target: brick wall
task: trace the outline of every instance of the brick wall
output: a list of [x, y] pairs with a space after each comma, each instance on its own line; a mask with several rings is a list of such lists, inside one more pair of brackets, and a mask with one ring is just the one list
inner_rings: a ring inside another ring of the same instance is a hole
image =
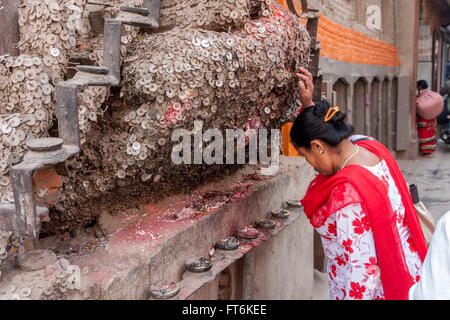
[[[354, 63], [385, 66], [396, 66], [399, 64], [398, 55], [398, 50], [395, 44], [395, 23], [393, 11], [394, 7], [394, 0], [309, 0], [308, 5], [312, 8], [319, 8], [321, 15], [319, 22], [318, 37], [322, 44], [321, 56], [349, 63]], [[367, 8], [371, 5], [378, 5], [381, 11], [380, 29], [370, 29], [366, 23], [368, 17], [367, 12]], [[299, 13], [301, 11], [301, 6], [300, 1], [293, 1]], [[280, 0], [278, 1], [286, 6], [286, 0]]]
[[[393, 44], [395, 43], [395, 23], [393, 14], [395, 5], [393, 0], [309, 0], [308, 5], [313, 8], [319, 8], [322, 13], [329, 19], [342, 25], [343, 26], [353, 29], [373, 38]], [[368, 18], [367, 8], [372, 5], [377, 5], [381, 11], [381, 29], [378, 30], [369, 28], [366, 23]]]

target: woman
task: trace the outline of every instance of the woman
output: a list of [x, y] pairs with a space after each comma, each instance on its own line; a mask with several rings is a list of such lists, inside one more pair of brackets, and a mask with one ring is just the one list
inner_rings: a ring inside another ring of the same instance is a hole
[[[435, 132], [437, 125], [437, 120], [436, 118], [428, 120], [418, 114], [417, 115], [417, 128], [418, 132], [419, 144], [420, 156], [428, 158], [432, 158], [434, 153], [436, 149], [436, 143]], [[418, 92], [417, 97], [419, 98], [427, 92], [429, 92], [428, 88], [428, 84], [425, 80], [421, 80], [417, 82], [417, 88]]]
[[427, 250], [424, 237], [406, 182], [390, 152], [382, 145], [373, 139], [366, 137], [357, 141], [351, 135], [354, 129], [345, 122], [345, 114], [335, 108], [331, 108], [326, 100], [314, 105], [312, 101], [312, 94], [314, 90], [311, 74], [301, 67], [300, 73], [295, 75], [300, 78], [299, 87], [303, 109], [295, 121], [290, 133], [292, 142], [297, 151], [320, 173], [312, 182], [302, 202], [306, 214], [313, 226], [321, 236], [324, 251], [328, 258], [328, 275], [331, 299], [408, 299], [408, 289], [419, 280], [421, 266]]

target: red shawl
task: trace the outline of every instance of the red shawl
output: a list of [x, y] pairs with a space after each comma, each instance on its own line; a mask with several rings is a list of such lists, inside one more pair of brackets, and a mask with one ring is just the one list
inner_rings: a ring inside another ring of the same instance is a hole
[[[304, 210], [312, 225], [316, 228], [323, 224], [328, 217], [336, 211], [332, 210], [325, 212], [318, 208], [326, 204], [333, 190], [342, 183], [351, 183], [358, 193], [370, 221], [374, 236], [383, 287], [386, 299], [391, 300], [407, 300], [410, 287], [414, 284], [414, 280], [409, 273], [396, 223], [396, 219], [393, 211], [385, 184], [364, 167], [356, 165], [349, 165], [333, 176], [329, 177], [322, 175], [317, 176], [311, 184], [303, 200], [301, 200]], [[426, 258], [427, 249], [422, 229], [406, 182], [393, 156], [381, 143], [371, 140], [366, 140], [355, 143], [365, 148], [385, 161], [400, 193], [405, 210], [405, 216], [413, 241], [422, 261]]]

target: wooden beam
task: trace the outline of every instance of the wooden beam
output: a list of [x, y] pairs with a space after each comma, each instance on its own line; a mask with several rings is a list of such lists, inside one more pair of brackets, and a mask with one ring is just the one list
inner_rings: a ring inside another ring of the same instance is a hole
[[2, 35], [0, 38], [0, 55], [10, 54], [14, 56], [19, 54], [19, 51], [16, 46], [20, 38], [19, 28], [18, 23], [18, 13], [17, 8], [20, 4], [20, 0], [0, 0], [0, 30], [2, 30]]

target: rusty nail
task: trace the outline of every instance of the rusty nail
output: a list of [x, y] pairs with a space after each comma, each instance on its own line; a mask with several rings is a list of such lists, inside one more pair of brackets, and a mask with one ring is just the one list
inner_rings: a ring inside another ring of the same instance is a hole
[[256, 228], [265, 229], [273, 229], [276, 227], [276, 223], [274, 220], [266, 219], [263, 219], [255, 221], [255, 226]]
[[219, 240], [215, 242], [215, 248], [221, 249], [224, 250], [234, 250], [238, 248], [240, 244], [240, 242], [237, 238], [233, 237], [227, 237], [229, 238], [224, 238]]
[[167, 299], [175, 296], [179, 293], [180, 289], [179, 284], [176, 282], [160, 281], [162, 282], [159, 282], [155, 285], [151, 286], [150, 290], [153, 297], [157, 299]]
[[210, 259], [206, 258], [194, 258], [190, 259], [185, 262], [185, 266], [186, 270], [193, 272], [199, 273], [208, 271], [212, 267], [212, 263]]
[[285, 219], [289, 217], [290, 215], [289, 211], [284, 209], [278, 209], [280, 210], [275, 210], [271, 212], [273, 217], [278, 218]]
[[241, 238], [248, 239], [254, 239], [258, 237], [259, 233], [259, 231], [254, 228], [250, 227], [241, 227], [236, 230], [236, 235]]

